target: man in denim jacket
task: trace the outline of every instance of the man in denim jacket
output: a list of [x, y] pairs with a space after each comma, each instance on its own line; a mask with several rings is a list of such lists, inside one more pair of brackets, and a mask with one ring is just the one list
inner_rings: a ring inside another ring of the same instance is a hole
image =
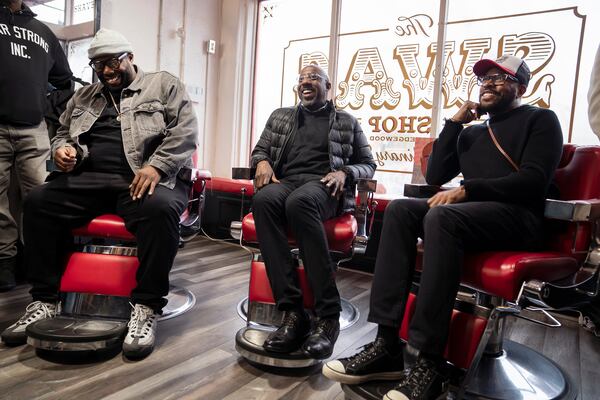
[[102, 29], [97, 33], [88, 50], [90, 62], [100, 81], [76, 92], [60, 119], [61, 126], [52, 141], [52, 154], [58, 170], [50, 175], [50, 182], [34, 190], [26, 199], [24, 209], [24, 233], [27, 246], [26, 258], [33, 301], [22, 318], [2, 333], [2, 340], [7, 344], [15, 345], [25, 343], [25, 327], [32, 322], [55, 315], [59, 284], [63, 265], [61, 247], [71, 230], [104, 213], [116, 213], [124, 219], [127, 227], [136, 237], [140, 264], [137, 274], [137, 286], [131, 293], [132, 312], [127, 335], [123, 347], [124, 354], [131, 358], [145, 357], [153, 350], [157, 318], [166, 302], [169, 285], [168, 277], [179, 243], [179, 217], [187, 203], [191, 182], [184, 178], [192, 163], [191, 157], [197, 146], [197, 122], [191, 102], [182, 83], [168, 72], [145, 73], [133, 63], [132, 45], [118, 32]]

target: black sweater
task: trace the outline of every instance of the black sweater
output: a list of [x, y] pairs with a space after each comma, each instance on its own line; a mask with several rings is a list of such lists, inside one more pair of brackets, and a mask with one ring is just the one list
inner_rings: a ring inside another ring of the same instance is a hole
[[280, 172], [277, 177], [284, 178], [300, 174], [308, 174], [317, 176], [321, 178], [331, 171], [329, 159], [329, 143], [328, 134], [330, 129], [329, 124], [330, 109], [328, 107], [318, 112], [312, 113], [299, 106], [299, 125], [294, 136], [290, 141], [287, 152], [282, 156], [282, 160], [280, 166]]
[[442, 185], [462, 172], [464, 179], [463, 184], [467, 194], [467, 201], [495, 201], [520, 204], [537, 211], [541, 211], [552, 179], [561, 157], [563, 138], [559, 121], [553, 111], [527, 105], [523, 105], [508, 112], [490, 118], [490, 125], [500, 145], [519, 167], [517, 173], [495, 146], [484, 123], [463, 128], [461, 124], [448, 121], [433, 146], [433, 150], [429, 159], [426, 180], [429, 184]]
[[65, 55], [57, 39], [47, 26], [34, 18], [35, 14], [24, 4], [22, 9], [14, 14], [6, 7], [0, 5], [0, 123], [23, 126], [33, 126], [40, 123], [44, 115], [46, 94], [48, 90], [48, 83], [60, 90], [70, 88], [72, 74]]

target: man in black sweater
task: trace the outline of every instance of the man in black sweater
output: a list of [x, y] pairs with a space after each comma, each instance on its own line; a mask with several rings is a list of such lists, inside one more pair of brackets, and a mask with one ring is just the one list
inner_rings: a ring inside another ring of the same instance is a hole
[[50, 158], [50, 146], [47, 128], [43, 119], [48, 83], [60, 90], [70, 90], [72, 74], [65, 55], [57, 39], [48, 27], [34, 18], [35, 14], [19, 0], [0, 0], [0, 84], [0, 291], [8, 290], [15, 286], [14, 272], [16, 263], [18, 232], [16, 223], [10, 212], [7, 192], [10, 182], [11, 171], [14, 167], [20, 183], [21, 198], [24, 198], [31, 189], [44, 181], [46, 174], [45, 161]]
[[[327, 93], [331, 86], [327, 74], [318, 66], [313, 65], [302, 68], [298, 81], [299, 106], [283, 108], [273, 111], [252, 154], [252, 165], [256, 167], [255, 187], [258, 191], [253, 197], [253, 210], [260, 247], [278, 308], [286, 313], [282, 326], [268, 337], [264, 344], [266, 351], [285, 353], [296, 351], [301, 345], [304, 352], [312, 358], [322, 359], [330, 356], [339, 333], [340, 298], [334, 280], [334, 265], [331, 258], [322, 222], [354, 207], [355, 199], [353, 184], [360, 178], [372, 178], [376, 167], [366, 138], [357, 120], [348, 113], [336, 109], [331, 101], [327, 101]], [[293, 260], [288, 247], [287, 228], [294, 233], [315, 300], [315, 310], [318, 320], [311, 332], [309, 319], [303, 308], [302, 294], [298, 283]]]
[[[473, 66], [480, 88], [479, 103], [467, 101], [445, 125], [434, 145], [428, 164], [426, 179], [429, 184], [442, 185], [461, 173], [464, 178], [459, 187], [438, 193], [429, 199], [402, 199], [391, 202], [386, 209], [372, 288], [369, 321], [379, 324], [377, 338], [356, 355], [327, 363], [322, 370], [331, 379], [352, 384], [377, 379], [400, 380], [399, 386], [387, 393], [385, 399], [435, 399], [445, 391], [447, 380], [442, 371], [443, 359], [454, 301], [459, 287], [464, 252], [509, 249], [534, 249], [541, 244], [544, 201], [562, 153], [562, 134], [558, 119], [553, 111], [520, 104], [531, 75], [523, 60], [513, 56], [504, 56], [496, 60], [481, 60]], [[414, 273], [417, 237], [424, 238], [424, 261], [415, 313], [409, 327], [409, 350], [418, 356], [416, 364], [405, 370], [398, 335]], [[464, 126], [486, 112], [489, 116], [487, 123]], [[493, 135], [506, 155], [494, 144]]]

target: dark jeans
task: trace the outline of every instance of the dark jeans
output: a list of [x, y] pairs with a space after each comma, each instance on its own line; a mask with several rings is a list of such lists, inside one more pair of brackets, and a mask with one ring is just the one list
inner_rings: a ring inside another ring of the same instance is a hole
[[448, 338], [450, 318], [460, 282], [461, 270], [465, 251], [472, 251], [534, 249], [540, 245], [542, 237], [542, 218], [521, 206], [496, 202], [470, 202], [440, 206], [429, 209], [425, 199], [402, 199], [391, 202], [386, 209], [375, 268], [371, 295], [369, 321], [391, 327], [400, 327], [415, 268], [417, 237], [424, 238], [424, 260], [415, 312], [409, 327], [409, 344], [422, 352], [436, 357], [442, 355]]
[[127, 229], [135, 235], [140, 263], [136, 276], [137, 284], [131, 295], [132, 302], [146, 305], [159, 312], [165, 304], [169, 288], [169, 273], [179, 245], [179, 217], [187, 203], [190, 184], [178, 179], [174, 190], [157, 185], [153, 194], [136, 201], [131, 200], [128, 187], [133, 177], [107, 173], [79, 172], [59, 176], [55, 179], [31, 191], [24, 204], [24, 239], [27, 244], [25, 258], [33, 300], [52, 302], [57, 300], [60, 280], [64, 266], [64, 256], [71, 229], [83, 225], [95, 217], [107, 213], [115, 213], [124, 219]]
[[300, 177], [281, 179], [281, 183], [272, 183], [264, 187], [253, 196], [253, 211], [260, 248], [277, 305], [280, 310], [298, 309], [302, 307], [302, 295], [287, 240], [287, 227], [292, 232], [298, 244], [300, 253], [315, 300], [315, 311], [318, 317], [335, 317], [341, 310], [339, 294], [334, 279], [334, 264], [330, 256], [323, 221], [335, 217], [339, 201], [332, 197], [320, 178]]

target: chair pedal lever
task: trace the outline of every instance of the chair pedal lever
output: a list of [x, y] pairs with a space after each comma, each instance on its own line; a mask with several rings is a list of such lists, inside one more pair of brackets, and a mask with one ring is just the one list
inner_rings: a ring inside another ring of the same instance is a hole
[[[524, 308], [520, 314], [513, 315], [516, 317], [545, 326], [553, 328], [557, 328], [562, 326], [561, 322], [553, 316], [545, 309], [537, 307], [528, 307]], [[530, 317], [523, 315], [523, 311], [528, 311], [536, 313], [538, 312], [542, 314], [545, 318], [551, 322], [542, 321], [543, 320]]]

